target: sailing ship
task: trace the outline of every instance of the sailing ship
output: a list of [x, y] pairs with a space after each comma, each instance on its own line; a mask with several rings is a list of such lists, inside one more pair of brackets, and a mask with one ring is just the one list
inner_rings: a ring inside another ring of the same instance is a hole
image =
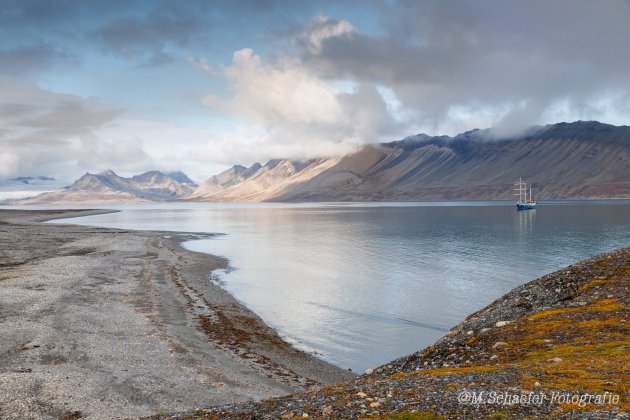
[[515, 202], [517, 210], [526, 210], [535, 209], [537, 203], [533, 200], [532, 196], [531, 185], [529, 187], [529, 197], [528, 194], [528, 187], [526, 183], [520, 178], [515, 184], [514, 192], [515, 191], [514, 195], [518, 196], [518, 200]]

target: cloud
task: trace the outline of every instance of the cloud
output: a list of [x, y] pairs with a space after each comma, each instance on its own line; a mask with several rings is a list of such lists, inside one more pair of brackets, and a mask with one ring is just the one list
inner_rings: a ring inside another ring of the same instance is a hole
[[0, 76], [0, 125], [4, 128], [0, 135], [0, 177], [35, 174], [73, 175], [80, 171], [101, 169], [107, 167], [119, 168], [123, 170], [140, 169], [151, 165], [151, 160], [144, 151], [142, 141], [137, 139], [113, 140], [99, 137], [99, 131], [106, 127], [118, 118], [122, 111], [104, 104], [94, 99], [85, 99], [70, 95], [47, 91], [27, 82]]
[[322, 81], [314, 77], [298, 62], [287, 58], [282, 60], [274, 66], [263, 64], [261, 58], [250, 49], [245, 49], [235, 52], [232, 65], [225, 69], [225, 74], [234, 88], [235, 95], [230, 104], [231, 110], [263, 125], [270, 126], [281, 124], [335, 124], [342, 116], [342, 110], [333, 90]]
[[[232, 63], [223, 68], [223, 75], [232, 88], [232, 97], [223, 99], [211, 93], [202, 100], [203, 104], [227, 112], [240, 119], [259, 133], [264, 133], [255, 144], [245, 144], [245, 139], [236, 142], [249, 151], [254, 150], [264, 157], [310, 157], [343, 153], [367, 142], [375, 141], [385, 134], [396, 129], [398, 124], [390, 114], [386, 103], [376, 86], [364, 83], [355, 86], [348, 91], [338, 90], [332, 83], [318, 77], [298, 59], [284, 56], [272, 62], [265, 63], [252, 49], [246, 48], [234, 53]], [[325, 38], [316, 37], [312, 39], [320, 40]]]
[[[453, 134], [470, 129], [495, 126], [495, 135], [512, 136], [527, 125], [579, 119], [598, 119], [615, 124], [626, 123], [630, 112], [630, 55], [625, 54], [630, 33], [630, 1], [618, 0], [599, 2], [572, 0], [509, 2], [499, 0], [453, 1], [374, 0], [355, 2], [315, 2], [238, 0], [222, 2], [160, 0], [154, 2], [119, 0], [91, 2], [32, 0], [5, 0], [0, 15], [0, 166], [5, 173], [41, 172], [39, 164], [64, 172], [111, 167], [129, 171], [176, 165], [200, 173], [213, 164], [230, 164], [279, 157], [305, 157], [343, 153], [361, 144], [397, 139], [420, 131], [436, 134]], [[100, 95], [137, 111], [137, 115], [94, 99], [52, 92], [28, 83], [29, 79], [56, 90]], [[202, 97], [203, 110], [185, 98]], [[185, 139], [183, 147], [172, 148], [173, 139]], [[186, 62], [203, 72], [194, 78]]]
[[329, 39], [342, 37], [356, 32], [355, 28], [347, 20], [337, 21], [333, 20], [324, 15], [317, 15], [305, 32], [301, 40], [305, 48], [312, 54], [317, 54], [321, 53], [323, 42]]
[[[515, 128], [544, 120], [563, 103], [573, 110], [587, 111], [594, 98], [612, 92], [630, 92], [630, 56], [619, 53], [626, 49], [626, 40], [630, 38], [630, 1], [611, 1], [595, 5], [587, 1], [535, 1], [519, 3], [484, 0], [479, 2], [401, 1], [390, 5], [383, 3], [380, 8], [385, 30], [368, 35], [355, 30], [334, 31], [342, 22], [320, 17], [306, 30], [306, 40], [313, 29], [330, 36], [315, 37], [315, 46], [303, 41], [298, 42], [303, 63], [318, 77], [326, 79], [345, 79], [385, 86], [392, 90], [405, 108], [415, 113], [417, 125], [447, 130], [462, 124], [448, 116], [457, 114], [461, 119], [466, 113], [472, 122], [491, 114], [496, 117], [490, 123]], [[591, 108], [587, 115], [601, 116], [600, 110]]]
[[23, 77], [31, 75], [35, 75], [53, 68], [62, 67], [72, 62], [76, 62], [75, 58], [59, 51], [50, 45], [43, 43], [39, 43], [32, 45], [18, 46], [6, 49], [0, 49], [0, 74]]

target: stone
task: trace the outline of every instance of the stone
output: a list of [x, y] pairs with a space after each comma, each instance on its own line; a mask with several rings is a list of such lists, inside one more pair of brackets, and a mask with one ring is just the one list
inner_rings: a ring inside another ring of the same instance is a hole
[[366, 369], [365, 372], [366, 375], [369, 375], [373, 373], [374, 372], [373, 369]]
[[494, 360], [498, 359], [498, 355], [494, 355], [490, 357], [490, 360]]
[[372, 402], [370, 405], [371, 408], [377, 408], [381, 406], [381, 403], [377, 402]]
[[333, 413], [333, 410], [331, 406], [325, 406], [322, 411], [322, 414], [325, 415], [329, 415]]
[[509, 345], [505, 342], [501, 341], [498, 342], [496, 342], [492, 347], [492, 349], [496, 349], [501, 347], [505, 347]]
[[560, 361], [564, 360], [558, 357], [554, 357], [556, 358], [549, 359], [547, 360], [548, 362], [557, 363], [562, 362]]
[[502, 327], [507, 325], [513, 321], [499, 321], [494, 325], [497, 327]]
[[356, 395], [362, 398], [368, 397], [367, 396], [367, 394], [361, 391], [359, 392], [357, 392]]

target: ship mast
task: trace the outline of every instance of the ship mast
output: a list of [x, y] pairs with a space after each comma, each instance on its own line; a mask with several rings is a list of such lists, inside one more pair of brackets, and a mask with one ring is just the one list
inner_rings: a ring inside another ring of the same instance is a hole
[[[521, 203], [525, 203], [527, 200], [527, 192], [526, 185], [522, 180], [522, 178], [519, 178], [519, 181], [515, 183], [516, 188], [515, 189], [515, 196], [518, 195], [518, 202]], [[522, 199], [524, 198], [525, 200]]]

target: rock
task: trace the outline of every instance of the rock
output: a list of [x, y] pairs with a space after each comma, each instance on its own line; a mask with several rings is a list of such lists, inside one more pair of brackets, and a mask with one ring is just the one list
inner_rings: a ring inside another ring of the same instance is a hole
[[482, 328], [480, 331], [480, 333], [484, 333], [491, 330], [490, 328]]
[[374, 372], [373, 369], [366, 369], [365, 372], [366, 375], [369, 375], [373, 373]]
[[564, 359], [562, 359], [558, 357], [554, 357], [556, 358], [548, 359], [547, 362], [558, 363], [562, 361]]
[[494, 355], [490, 357], [490, 360], [494, 360], [498, 359], [498, 355]]
[[508, 346], [507, 342], [499, 341], [492, 346], [492, 349], [495, 349]]
[[466, 335], [471, 335], [475, 332], [472, 330], [471, 330], [467, 332]]
[[329, 415], [333, 413], [333, 410], [331, 406], [325, 406], [322, 411], [322, 414], [325, 415]]
[[305, 412], [303, 414], [302, 412], [302, 417], [304, 418], [308, 418], [309, 416], [309, 414]]
[[362, 398], [368, 397], [367, 396], [367, 394], [361, 391], [359, 392], [357, 392], [356, 395]]
[[499, 321], [497, 322], [496, 322], [495, 326], [498, 327], [502, 327], [507, 325], [513, 321]]
[[290, 419], [296, 416], [295, 415], [293, 412], [288, 412], [281, 415], [282, 420], [283, 419]]
[[377, 402], [372, 402], [370, 405], [371, 408], [377, 408], [381, 406], [381, 403]]
[[534, 384], [535, 387], [539, 387], [541, 386], [540, 382], [536, 381]]

